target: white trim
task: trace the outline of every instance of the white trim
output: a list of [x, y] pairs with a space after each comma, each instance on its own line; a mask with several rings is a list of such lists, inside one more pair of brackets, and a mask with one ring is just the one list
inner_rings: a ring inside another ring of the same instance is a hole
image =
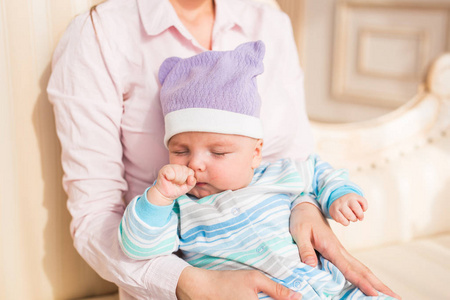
[[171, 137], [179, 133], [186, 132], [208, 132], [241, 135], [259, 139], [263, 137], [263, 133], [262, 124], [259, 118], [247, 115], [221, 110], [205, 108], [189, 108], [170, 112], [165, 117], [165, 130], [164, 143], [167, 147], [168, 142]]

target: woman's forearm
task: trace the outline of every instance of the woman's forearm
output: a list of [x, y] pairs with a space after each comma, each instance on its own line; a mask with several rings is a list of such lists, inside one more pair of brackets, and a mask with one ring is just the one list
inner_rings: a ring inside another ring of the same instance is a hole
[[176, 299], [175, 291], [179, 276], [183, 270], [188, 264], [174, 255], [165, 256], [149, 260], [133, 260], [125, 256], [119, 245], [117, 230], [122, 216], [119, 208], [114, 209], [114, 211], [108, 210], [107, 205], [100, 211], [88, 204], [82, 209], [85, 211], [90, 209], [96, 210], [82, 218], [73, 219], [74, 244], [79, 253], [100, 276], [109, 281], [113, 282], [132, 296], [137, 299]]
[[176, 291], [176, 294], [179, 300], [201, 299], [206, 300], [224, 300], [233, 299], [258, 300], [258, 292], [262, 292], [276, 300], [290, 300], [301, 299], [301, 295], [270, 279], [259, 271], [253, 270], [219, 271], [206, 270], [193, 267], [186, 267], [181, 274]]

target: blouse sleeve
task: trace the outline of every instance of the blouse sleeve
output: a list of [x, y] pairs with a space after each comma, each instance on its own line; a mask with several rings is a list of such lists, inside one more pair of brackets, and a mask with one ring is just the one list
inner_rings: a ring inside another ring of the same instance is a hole
[[312, 132], [306, 109], [305, 102], [304, 74], [300, 64], [296, 45], [293, 34], [292, 26], [289, 17], [284, 13], [284, 19], [280, 26], [281, 30], [280, 35], [281, 42], [285, 45], [279, 47], [280, 51], [284, 52], [279, 54], [280, 61], [283, 65], [284, 71], [284, 88], [289, 98], [288, 103], [293, 103], [293, 105], [286, 105], [286, 109], [295, 110], [296, 128], [292, 128], [293, 138], [289, 148], [286, 149], [285, 157], [289, 157], [297, 160], [304, 161], [312, 153], [314, 148]]
[[311, 182], [309, 192], [316, 197], [322, 211], [327, 218], [331, 218], [329, 211], [330, 206], [335, 200], [344, 195], [350, 193], [354, 193], [363, 196], [362, 190], [354, 183], [349, 180], [348, 175], [348, 171], [345, 169], [335, 169], [328, 163], [320, 159], [319, 155], [312, 154], [304, 165], [311, 174]]
[[50, 102], [53, 104], [56, 122], [57, 132], [62, 148], [62, 164], [64, 171], [63, 184], [68, 196], [68, 208], [72, 216], [71, 231], [76, 249], [91, 267], [103, 278], [116, 284], [129, 294], [138, 299], [148, 299], [150, 295], [156, 295], [161, 299], [176, 299], [175, 292], [178, 278], [181, 272], [188, 264], [174, 255], [143, 261], [130, 260], [120, 249], [117, 232], [125, 207], [122, 196], [128, 185], [124, 179], [124, 166], [122, 162], [122, 146], [120, 136], [120, 127], [123, 110], [122, 90], [108, 44], [97, 39], [102, 36], [95, 33], [88, 13], [76, 18], [66, 31], [54, 53], [51, 78], [47, 89]]

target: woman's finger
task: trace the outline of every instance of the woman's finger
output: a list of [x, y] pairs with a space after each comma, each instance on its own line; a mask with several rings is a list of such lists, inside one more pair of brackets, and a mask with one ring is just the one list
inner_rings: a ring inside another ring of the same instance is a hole
[[336, 260], [335, 263], [336, 267], [341, 270], [346, 279], [356, 286], [364, 293], [369, 296], [378, 296], [378, 291], [398, 299], [402, 298], [385, 285], [363, 264], [346, 251], [345, 249], [341, 248], [340, 252], [341, 259]]
[[[347, 252], [331, 230], [320, 211], [311, 205], [305, 204], [299, 204], [293, 209], [292, 214], [296, 214], [296, 218], [291, 218], [291, 232], [296, 242], [300, 239], [305, 239], [311, 242], [314, 248], [325, 258], [331, 262], [342, 272], [346, 279], [356, 286], [367, 295], [373, 296], [377, 295], [377, 290], [385, 294], [401, 300], [401, 298], [380, 281], [368, 268]], [[308, 230], [304, 231], [307, 223], [309, 227], [309, 233], [305, 234]], [[302, 220], [303, 223], [294, 221], [296, 220]]]
[[276, 300], [298, 300], [302, 298], [302, 295], [293, 291], [279, 283], [277, 283], [259, 272], [254, 274], [255, 278], [254, 279], [256, 283], [257, 290], [266, 294], [272, 298]]
[[401, 297], [394, 292], [377, 278], [368, 268], [361, 263], [367, 271], [368, 271], [366, 277], [363, 279], [376, 290], [380, 292], [393, 297], [397, 299], [401, 299]]
[[[312, 226], [311, 228], [310, 223], [304, 220], [302, 213], [304, 209], [305, 205], [310, 207], [310, 204], [300, 204], [292, 210], [290, 220], [290, 231], [293, 238], [297, 245], [299, 251], [300, 257], [302, 262], [308, 265], [313, 267], [317, 266], [318, 260], [317, 256], [312, 243], [313, 236], [312, 235]], [[296, 222], [296, 220], [301, 220], [305, 223]], [[308, 209], [312, 209], [316, 210], [316, 208], [305, 207]]]
[[215, 271], [202, 269], [191, 267], [186, 267], [181, 274], [176, 292], [178, 299], [206, 299], [223, 300], [234, 299], [257, 300], [259, 291], [267, 295], [276, 300], [286, 300], [301, 299], [301, 294], [292, 291], [284, 286], [273, 281], [259, 271], [253, 270]]

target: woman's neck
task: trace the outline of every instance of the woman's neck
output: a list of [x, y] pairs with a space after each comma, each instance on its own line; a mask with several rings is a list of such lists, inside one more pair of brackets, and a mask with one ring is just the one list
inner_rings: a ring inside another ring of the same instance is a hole
[[211, 49], [212, 45], [212, 34], [215, 17], [215, 6], [213, 0], [169, 0], [182, 23], [197, 41], [201, 45], [207, 49]]
[[169, 2], [174, 6], [175, 10], [179, 9], [187, 12], [192, 11], [192, 12], [199, 11], [213, 11], [214, 4], [214, 0], [169, 0]]

